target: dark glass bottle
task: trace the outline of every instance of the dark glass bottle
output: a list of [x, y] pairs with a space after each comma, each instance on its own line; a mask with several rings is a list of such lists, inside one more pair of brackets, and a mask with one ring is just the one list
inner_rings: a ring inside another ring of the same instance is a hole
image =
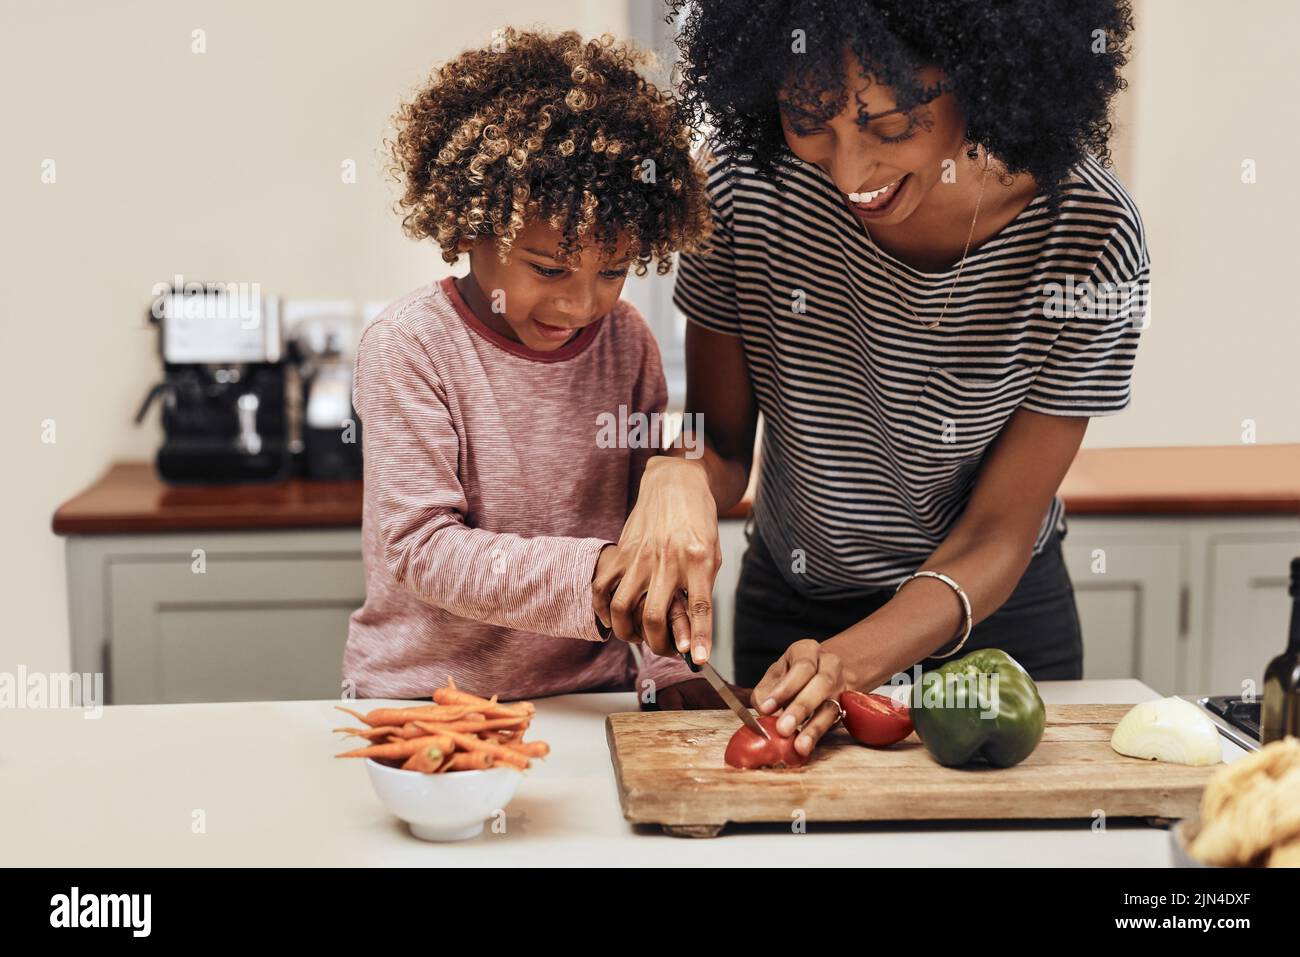
[[1291, 560], [1289, 594], [1292, 599], [1289, 636], [1286, 651], [1271, 661], [1265, 670], [1261, 728], [1261, 739], [1263, 744], [1288, 736], [1300, 737], [1300, 557]]

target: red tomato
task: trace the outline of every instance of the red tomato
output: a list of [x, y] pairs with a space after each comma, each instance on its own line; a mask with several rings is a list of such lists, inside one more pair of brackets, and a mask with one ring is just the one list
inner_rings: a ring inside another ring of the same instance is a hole
[[850, 690], [841, 693], [839, 701], [845, 712], [843, 722], [850, 735], [860, 743], [875, 747], [886, 747], [904, 739], [914, 730], [908, 708], [885, 695], [864, 693]]
[[766, 740], [743, 724], [730, 740], [725, 753], [725, 761], [730, 766], [743, 769], [766, 768], [797, 768], [807, 763], [808, 758], [794, 749], [795, 736], [785, 737], [776, 730], [777, 718], [773, 716], [758, 716], [757, 720], [770, 736]]

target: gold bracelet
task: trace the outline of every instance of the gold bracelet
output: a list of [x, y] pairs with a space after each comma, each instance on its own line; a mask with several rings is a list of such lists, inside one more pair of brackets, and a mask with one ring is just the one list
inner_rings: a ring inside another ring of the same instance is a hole
[[964, 627], [963, 632], [956, 646], [950, 651], [944, 654], [931, 654], [928, 658], [939, 659], [947, 658], [957, 653], [965, 644], [973, 628], [973, 618], [971, 606], [967, 595], [958, 583], [943, 573], [928, 570], [915, 572], [902, 581], [896, 589], [896, 594], [906, 584], [913, 579], [919, 577], [930, 577], [942, 581], [955, 591], [962, 604], [964, 613]]

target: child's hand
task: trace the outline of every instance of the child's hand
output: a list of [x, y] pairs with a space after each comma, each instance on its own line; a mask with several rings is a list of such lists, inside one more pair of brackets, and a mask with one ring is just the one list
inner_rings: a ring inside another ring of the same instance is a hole
[[[643, 710], [659, 710], [663, 711], [684, 710], [724, 710], [727, 706], [705, 678], [690, 678], [658, 690], [656, 694], [654, 704], [650, 706], [643, 705]], [[742, 703], [749, 706], [751, 698], [751, 690], [727, 683]]]
[[616, 544], [611, 543], [604, 546], [599, 554], [593, 575], [593, 597], [595, 593], [596, 583], [603, 582], [609, 578], [616, 563], [619, 549]]
[[[614, 633], [609, 623], [600, 614], [600, 597], [610, 581], [616, 587], [617, 581], [614, 577], [614, 568], [617, 563], [618, 546], [614, 544], [606, 544], [599, 553], [592, 580], [592, 592], [593, 612], [596, 618], [597, 627], [604, 640], [619, 636]], [[640, 643], [642, 637], [638, 634], [626, 640], [630, 643]]]

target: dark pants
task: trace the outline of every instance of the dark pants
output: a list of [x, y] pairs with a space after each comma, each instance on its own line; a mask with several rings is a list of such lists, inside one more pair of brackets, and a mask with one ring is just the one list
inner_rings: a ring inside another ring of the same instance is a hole
[[[747, 529], [749, 544], [743, 559], [737, 590], [734, 629], [734, 678], [740, 686], [753, 687], [792, 643], [805, 637], [823, 641], [871, 615], [893, 596], [893, 588], [882, 589], [859, 597], [836, 599], [807, 598], [799, 594], [784, 578], [756, 529]], [[953, 659], [978, 648], [1000, 648], [1016, 660], [1037, 680], [1081, 679], [1082, 675], [1082, 637], [1072, 584], [1063, 560], [1061, 541], [1066, 535], [1054, 533], [1040, 554], [1034, 555], [1011, 596], [996, 612], [974, 626], [965, 646]], [[944, 660], [926, 659], [921, 667], [938, 667]]]

